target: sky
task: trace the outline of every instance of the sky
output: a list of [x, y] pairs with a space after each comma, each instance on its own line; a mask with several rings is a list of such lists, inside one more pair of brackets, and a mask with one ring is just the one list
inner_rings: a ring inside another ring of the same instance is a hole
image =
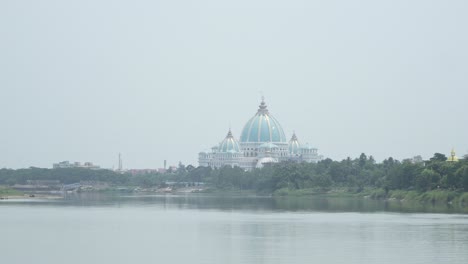
[[118, 153], [122, 153], [124, 168], [161, 168], [165, 159], [170, 164], [197, 164], [198, 153], [222, 141], [230, 126], [235, 137], [239, 137], [245, 123], [256, 113], [262, 93], [270, 111], [280, 122], [288, 138], [295, 132], [302, 143], [307, 142], [317, 147], [321, 155], [338, 160], [366, 153], [381, 161], [388, 157], [402, 159], [420, 155], [427, 159], [437, 151], [448, 155], [453, 146], [460, 157], [468, 152], [468, 1], [400, 0], [386, 1], [242, 0], [236, 1], [202, 0], [143, 1], [95, 0], [68, 1], [2, 0], [0, 8], [0, 168], [49, 167], [60, 161], [89, 161], [106, 168], [118, 167]]

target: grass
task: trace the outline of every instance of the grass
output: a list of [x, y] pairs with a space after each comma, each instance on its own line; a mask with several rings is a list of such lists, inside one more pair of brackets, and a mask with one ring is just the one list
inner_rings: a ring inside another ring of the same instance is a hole
[[23, 195], [23, 193], [13, 189], [7, 187], [1, 186], [0, 187], [0, 197], [10, 196], [14, 196]]
[[388, 198], [393, 199], [405, 201], [403, 200], [418, 200], [418, 195], [419, 197], [420, 193], [416, 191], [395, 190], [394, 190], [390, 191], [389, 192]]
[[459, 198], [458, 196], [458, 201], [459, 205], [468, 207], [468, 192], [463, 193]]
[[460, 195], [459, 194], [455, 192], [446, 190], [433, 190], [431, 191], [425, 192], [418, 196], [417, 195], [417, 199], [421, 202], [441, 203], [446, 204], [451, 202], [456, 198]]

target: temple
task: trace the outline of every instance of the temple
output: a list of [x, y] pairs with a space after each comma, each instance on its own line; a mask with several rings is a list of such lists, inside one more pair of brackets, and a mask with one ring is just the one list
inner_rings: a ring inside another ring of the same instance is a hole
[[275, 163], [283, 161], [306, 162], [317, 162], [322, 159], [316, 148], [308, 144], [301, 144], [294, 132], [290, 140], [287, 141], [284, 131], [280, 124], [269, 111], [263, 97], [262, 101], [256, 114], [248, 120], [243, 129], [239, 141], [234, 137], [230, 128], [223, 141], [209, 150], [199, 153], [199, 166], [218, 168], [226, 166], [237, 167], [247, 170], [251, 170], [255, 168], [261, 168], [266, 164]]
[[450, 157], [448, 157], [447, 161], [450, 162], [458, 162], [459, 160], [459, 159], [456, 155], [454, 148], [452, 148]]

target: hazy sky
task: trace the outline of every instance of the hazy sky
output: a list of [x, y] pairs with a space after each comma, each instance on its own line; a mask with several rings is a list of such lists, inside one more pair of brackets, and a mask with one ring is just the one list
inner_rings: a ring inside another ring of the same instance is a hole
[[316, 146], [322, 155], [336, 159], [358, 156], [362, 152], [373, 155], [379, 160], [391, 156], [400, 159], [420, 154], [427, 159], [435, 152], [449, 153], [454, 146], [460, 157], [468, 151], [468, 1], [426, 0], [359, 1], [263, 0], [222, 1], [218, 0], [124, 1], [44, 1], [1, 0], [0, 8], [0, 167], [16, 168], [33, 166], [48, 167], [59, 161], [91, 161], [104, 167], [117, 166], [117, 153], [122, 152], [125, 168], [159, 168], [167, 158], [169, 164], [183, 163], [196, 165], [198, 152], [217, 144], [224, 138], [231, 124], [235, 138], [239, 136], [244, 124], [256, 113], [262, 91], [271, 112], [281, 123], [289, 140], [294, 129], [301, 142], [308, 142]]

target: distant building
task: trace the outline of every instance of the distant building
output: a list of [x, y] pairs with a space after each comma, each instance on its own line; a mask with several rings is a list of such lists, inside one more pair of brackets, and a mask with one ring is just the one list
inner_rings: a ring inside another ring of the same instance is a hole
[[278, 121], [272, 116], [267, 107], [262, 97], [262, 101], [256, 114], [248, 120], [242, 131], [240, 140], [235, 139], [230, 129], [223, 141], [219, 144], [204, 152], [200, 152], [198, 157], [200, 166], [216, 168], [227, 166], [233, 167], [237, 166], [245, 170], [251, 170], [255, 168], [260, 168], [267, 164], [275, 163], [283, 161], [290, 161], [315, 163], [321, 160], [322, 156], [318, 155], [318, 149], [308, 144], [301, 144], [294, 132], [288, 143], [282, 127]]
[[55, 169], [60, 168], [71, 168], [73, 167], [73, 163], [72, 165], [69, 161], [64, 161], [57, 163], [53, 164], [53, 168]]
[[96, 165], [95, 165], [91, 162], [86, 162], [82, 164], [83, 163], [78, 162], [74, 162], [72, 163], [68, 161], [64, 161], [57, 163], [53, 164], [53, 168], [55, 169], [62, 168], [77, 168], [96, 169], [100, 169], [100, 167]]
[[424, 163], [424, 161], [422, 157], [423, 156], [418, 155], [416, 156], [414, 156], [411, 160], [411, 162], [415, 164], [419, 164]]

